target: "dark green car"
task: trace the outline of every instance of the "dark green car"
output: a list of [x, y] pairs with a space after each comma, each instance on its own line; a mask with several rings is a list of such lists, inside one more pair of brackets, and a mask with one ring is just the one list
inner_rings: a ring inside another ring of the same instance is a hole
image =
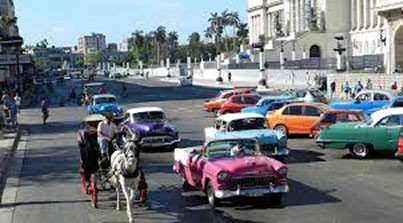
[[344, 123], [336, 124], [329, 127], [326, 127], [320, 132], [316, 142], [319, 146], [325, 149], [335, 149], [340, 150], [345, 149], [349, 149], [350, 153], [356, 158], [362, 159], [369, 156], [374, 151], [395, 153], [397, 151], [398, 141], [403, 125], [403, 108], [392, 108], [378, 111], [374, 113], [366, 120], [362, 122]]

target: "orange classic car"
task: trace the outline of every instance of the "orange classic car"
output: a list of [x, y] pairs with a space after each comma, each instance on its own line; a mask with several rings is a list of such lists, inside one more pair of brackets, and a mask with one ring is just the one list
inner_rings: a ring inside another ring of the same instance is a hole
[[311, 127], [320, 120], [320, 116], [324, 113], [331, 110], [331, 109], [328, 105], [320, 103], [295, 103], [293, 104], [286, 105], [280, 109], [272, 112], [269, 112], [266, 116], [267, 120], [269, 124], [270, 128], [281, 132], [286, 135], [293, 134], [310, 134]]
[[206, 101], [203, 105], [204, 110], [208, 112], [212, 112], [216, 113], [221, 107], [230, 97], [234, 95], [245, 94], [251, 93], [253, 90], [254, 89], [244, 88], [238, 88], [240, 89], [224, 90], [219, 92], [215, 98], [211, 99]]

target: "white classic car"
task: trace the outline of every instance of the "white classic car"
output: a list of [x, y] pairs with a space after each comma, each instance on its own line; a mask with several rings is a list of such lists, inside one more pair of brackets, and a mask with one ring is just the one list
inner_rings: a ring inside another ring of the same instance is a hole
[[228, 137], [228, 135], [235, 136], [242, 138], [252, 138], [256, 139], [262, 153], [267, 156], [273, 157], [282, 162], [288, 156], [289, 152], [287, 142], [288, 141], [286, 136], [280, 132], [267, 128], [267, 123], [265, 118], [263, 115], [252, 113], [237, 113], [235, 114], [229, 114], [220, 116], [216, 121], [214, 126], [205, 129], [205, 140], [207, 143], [214, 140], [217, 140]]

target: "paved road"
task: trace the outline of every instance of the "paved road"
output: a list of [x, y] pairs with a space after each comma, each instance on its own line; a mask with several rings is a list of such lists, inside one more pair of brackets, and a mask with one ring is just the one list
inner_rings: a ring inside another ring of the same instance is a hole
[[[289, 167], [292, 191], [286, 198], [284, 208], [271, 208], [259, 199], [226, 204], [216, 210], [211, 210], [206, 203], [206, 198], [202, 193], [196, 192], [183, 193], [180, 188], [180, 179], [172, 172], [172, 152], [158, 152], [146, 153], [142, 156], [150, 189], [149, 201], [146, 208], [140, 206], [135, 210], [137, 222], [310, 222], [400, 222], [403, 205], [403, 179], [402, 175], [403, 165], [391, 158], [380, 157], [363, 161], [352, 160], [342, 152], [324, 151], [317, 149], [311, 140], [306, 138], [292, 138], [289, 143], [292, 151]], [[23, 124], [31, 133], [28, 152], [25, 160], [16, 204], [3, 204], [16, 207], [13, 223], [94, 222], [127, 222], [125, 211], [114, 211], [114, 193], [102, 192], [100, 202], [100, 208], [96, 210], [92, 209], [86, 196], [81, 191], [77, 173], [79, 156], [75, 135], [79, 121], [85, 114], [85, 109], [81, 107], [66, 107], [51, 109], [50, 126], [43, 127], [38, 119], [40, 110], [34, 109], [24, 111]], [[183, 139], [182, 147], [200, 144], [203, 138], [203, 128], [212, 124], [215, 117], [203, 112], [200, 105], [205, 99], [211, 97], [218, 92], [213, 89], [192, 87], [180, 88], [174, 87], [170, 84], [153, 81], [127, 80], [128, 90], [126, 98], [120, 98], [126, 108], [137, 106], [160, 106], [166, 110], [169, 118], [178, 125]], [[120, 83], [108, 83], [117, 94], [120, 90]]]

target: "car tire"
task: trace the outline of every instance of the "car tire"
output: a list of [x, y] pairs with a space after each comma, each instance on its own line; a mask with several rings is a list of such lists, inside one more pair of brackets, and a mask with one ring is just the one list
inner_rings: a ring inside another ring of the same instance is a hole
[[275, 206], [276, 207], [282, 207], [283, 205], [283, 194], [281, 193], [274, 193], [270, 195], [270, 200], [271, 204]]
[[353, 157], [357, 159], [364, 159], [368, 157], [371, 152], [370, 148], [369, 146], [362, 143], [357, 143], [350, 148], [350, 152]]
[[217, 207], [219, 204], [219, 199], [216, 198], [214, 193], [214, 189], [212, 183], [209, 181], [207, 184], [206, 188], [206, 192], [207, 198], [209, 205], [213, 208]]
[[191, 191], [192, 190], [192, 186], [189, 184], [185, 178], [183, 178], [182, 186], [182, 190], [185, 192]]
[[288, 136], [288, 130], [286, 126], [284, 125], [280, 125], [282, 124], [275, 126], [274, 130], [278, 131], [282, 133], [286, 136]]
[[215, 116], [217, 116], [218, 110], [219, 109], [213, 109], [212, 112]]

